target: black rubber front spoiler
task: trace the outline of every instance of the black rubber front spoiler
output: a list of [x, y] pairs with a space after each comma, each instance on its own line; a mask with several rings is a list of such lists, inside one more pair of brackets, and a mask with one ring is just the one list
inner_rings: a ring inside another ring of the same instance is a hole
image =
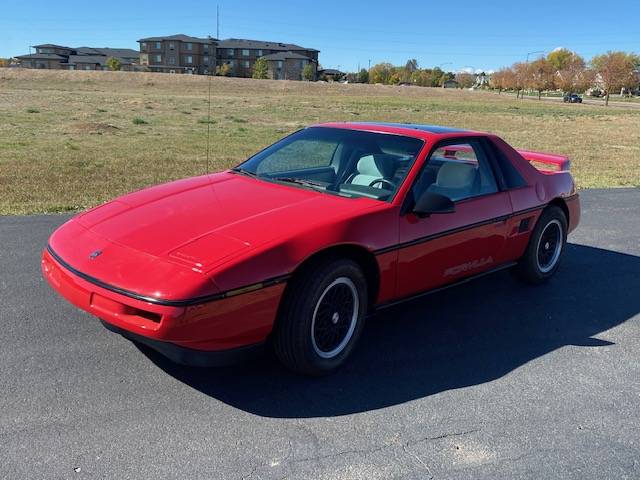
[[244, 362], [257, 357], [264, 352], [265, 343], [263, 343], [232, 349], [220, 351], [205, 351], [190, 349], [168, 342], [160, 341], [132, 333], [101, 320], [104, 327], [113, 332], [121, 335], [131, 341], [145, 345], [158, 352], [175, 363], [187, 366], [198, 367], [218, 367], [231, 365]]

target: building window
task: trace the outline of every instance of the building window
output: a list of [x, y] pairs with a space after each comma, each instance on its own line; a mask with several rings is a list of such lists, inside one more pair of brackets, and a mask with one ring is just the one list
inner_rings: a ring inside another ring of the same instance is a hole
[[262, 57], [263, 55], [263, 50], [259, 49], [258, 51], [257, 49], [257, 55], [258, 57]]
[[147, 43], [146, 42], [142, 42], [140, 45], [141, 52], [142, 51], [146, 51], [147, 47]]
[[154, 55], [153, 57], [155, 62], [157, 63], [161, 63], [162, 59], [162, 56], [160, 55]]
[[205, 65], [208, 65], [209, 63], [209, 57], [207, 56], [206, 55], [203, 59]]
[[168, 58], [168, 62], [170, 65], [174, 65], [176, 64], [176, 60], [175, 56], [169, 56]]
[[250, 61], [244, 61], [244, 67], [248, 69], [249, 67], [250, 69]]
[[277, 67], [278, 69], [282, 69], [283, 67], [283, 61], [277, 61]]
[[227, 54], [229, 57], [233, 57], [235, 54], [234, 49], [227, 49]]
[[161, 49], [161, 42], [155, 42], [155, 49], [157, 50]]
[[304, 69], [305, 67], [307, 62], [305, 60], [301, 60], [300, 63], [300, 69]]
[[174, 50], [175, 48], [175, 44], [174, 42], [170, 42], [169, 44], [169, 48], [170, 50]]
[[242, 56], [246, 57], [250, 55], [250, 50], [246, 49], [243, 49], [242, 52]]
[[234, 60], [230, 60], [228, 63], [229, 66], [233, 69], [235, 66], [235, 62]]
[[193, 49], [193, 44], [191, 43], [186, 43], [186, 48], [189, 52], [190, 51]]
[[191, 56], [186, 56], [185, 59], [185, 63], [190, 64], [194, 63], [193, 62], [193, 57]]

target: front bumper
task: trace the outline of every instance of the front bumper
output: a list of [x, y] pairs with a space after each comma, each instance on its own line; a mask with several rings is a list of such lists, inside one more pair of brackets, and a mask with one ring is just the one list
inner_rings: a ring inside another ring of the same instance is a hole
[[[235, 359], [244, 350], [251, 350], [265, 342], [273, 327], [281, 297], [285, 287], [283, 282], [235, 296], [193, 305], [181, 306], [167, 306], [132, 298], [82, 278], [66, 268], [45, 249], [41, 263], [43, 275], [54, 290], [77, 307], [99, 318], [113, 330], [159, 351], [176, 362], [203, 366], [227, 363], [227, 358]], [[200, 360], [193, 358], [199, 353], [203, 354]]]
[[104, 327], [113, 332], [119, 334], [133, 342], [145, 345], [158, 352], [175, 363], [188, 366], [197, 367], [220, 367], [235, 364], [255, 358], [263, 352], [264, 348], [264, 342], [258, 344], [217, 351], [205, 351], [192, 349], [184, 347], [168, 342], [164, 342], [147, 337], [135, 334], [111, 324], [103, 320], [100, 320]]

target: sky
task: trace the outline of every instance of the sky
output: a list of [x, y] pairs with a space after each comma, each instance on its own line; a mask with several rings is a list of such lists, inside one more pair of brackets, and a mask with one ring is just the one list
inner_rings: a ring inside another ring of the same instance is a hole
[[75, 47], [85, 46], [139, 49], [136, 40], [144, 37], [182, 33], [195, 36], [216, 36], [216, 5], [220, 11], [220, 38], [245, 38], [293, 43], [320, 50], [320, 62], [323, 67], [349, 71], [386, 61], [400, 66], [413, 57], [421, 67], [439, 66], [448, 71], [491, 71], [518, 61], [530, 60], [561, 46], [576, 51], [587, 59], [611, 49], [640, 52], [640, 7], [636, 0], [621, 0], [613, 2], [569, 0], [518, 2], [501, 0], [495, 1], [370, 0], [366, 1], [328, 0], [306, 1], [222, 0], [209, 2], [194, 0], [80, 1], [62, 0], [50, 1], [34, 0], [28, 1], [2, 0], [3, 6], [0, 18], [0, 58], [29, 53], [29, 45], [52, 43]]

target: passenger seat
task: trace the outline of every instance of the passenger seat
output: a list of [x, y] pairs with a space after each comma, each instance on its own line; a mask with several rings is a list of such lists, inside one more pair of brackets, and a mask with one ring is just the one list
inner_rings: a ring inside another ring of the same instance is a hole
[[440, 194], [448, 197], [453, 201], [474, 195], [478, 181], [478, 174], [477, 167], [468, 163], [452, 162], [445, 162], [438, 171], [436, 182], [428, 187], [428, 191]]

